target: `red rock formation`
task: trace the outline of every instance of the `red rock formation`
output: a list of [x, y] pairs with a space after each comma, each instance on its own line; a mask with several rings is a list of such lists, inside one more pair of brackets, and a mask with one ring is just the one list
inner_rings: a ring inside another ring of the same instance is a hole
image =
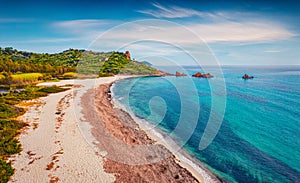
[[253, 79], [254, 77], [255, 76], [250, 76], [247, 74], [243, 74], [245, 75], [241, 78], [246, 79]]
[[131, 59], [130, 52], [128, 51], [125, 52], [127, 59], [131, 60], [129, 59]]
[[203, 74], [202, 77], [205, 78], [212, 78], [213, 76], [209, 73], [205, 74]]
[[202, 74], [200, 72], [196, 72], [198, 73], [192, 75], [192, 77], [202, 77]]
[[207, 78], [211, 78], [214, 76], [209, 73], [205, 74], [203, 74], [199, 73], [201, 72], [196, 72], [198, 73], [191, 75], [194, 77]]
[[175, 76], [187, 76], [187, 74], [178, 72], [179, 71], [176, 71]]

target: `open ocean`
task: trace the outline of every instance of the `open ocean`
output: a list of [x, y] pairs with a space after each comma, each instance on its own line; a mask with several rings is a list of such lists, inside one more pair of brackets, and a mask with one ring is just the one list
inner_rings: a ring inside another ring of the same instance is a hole
[[[197, 160], [202, 162], [212, 172], [228, 182], [264, 182], [277, 183], [300, 182], [300, 66], [253, 66], [249, 67], [235, 66], [222, 66], [223, 75], [216, 74], [213, 67], [207, 70], [216, 77], [211, 79], [184, 77], [147, 77], [122, 80], [115, 84], [113, 91], [116, 100], [127, 107], [134, 115], [155, 125], [162, 131], [169, 134], [179, 143], [183, 143], [184, 150]], [[204, 150], [199, 149], [200, 140], [204, 133], [211, 114], [218, 115], [223, 120], [216, 136]], [[222, 110], [212, 111], [212, 104], [213, 98], [217, 100], [224, 100], [226, 105], [223, 118]], [[224, 77], [226, 92], [214, 92], [210, 86], [214, 85], [218, 87]], [[202, 69], [191, 67], [186, 67], [186, 72], [191, 75]], [[246, 73], [255, 77], [251, 80], [244, 80], [240, 77]], [[189, 138], [185, 140], [186, 135], [183, 131], [189, 131], [193, 128]], [[197, 114], [196, 127], [191, 122]], [[181, 106], [196, 106], [200, 108], [186, 107], [183, 111]], [[180, 120], [180, 130], [176, 130]], [[185, 136], [181, 138], [182, 133]]]

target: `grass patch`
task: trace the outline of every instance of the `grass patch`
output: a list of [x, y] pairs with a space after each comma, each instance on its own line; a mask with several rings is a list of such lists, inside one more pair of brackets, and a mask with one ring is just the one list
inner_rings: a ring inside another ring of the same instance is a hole
[[55, 85], [54, 85], [50, 87], [45, 87], [38, 90], [38, 92], [49, 93], [56, 93], [68, 90], [69, 89], [59, 87]]
[[156, 74], [158, 72], [157, 69], [154, 68], [143, 63], [134, 61], [131, 61], [122, 68], [119, 73], [122, 74], [126, 74], [130, 75], [134, 74], [135, 75], [152, 74]]
[[31, 83], [36, 82], [41, 79], [43, 78], [43, 74], [39, 73], [25, 73], [21, 74], [17, 74], [11, 75], [12, 77], [12, 82], [18, 84]]

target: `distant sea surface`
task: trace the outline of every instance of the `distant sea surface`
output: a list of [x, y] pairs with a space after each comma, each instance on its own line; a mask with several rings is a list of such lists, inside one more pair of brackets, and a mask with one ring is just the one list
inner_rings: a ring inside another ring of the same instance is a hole
[[[123, 80], [116, 83], [113, 90], [116, 100], [131, 110], [134, 115], [155, 125], [164, 132], [171, 134], [176, 141], [181, 142], [181, 133], [173, 133], [180, 119], [182, 99], [188, 101], [191, 105], [196, 102], [200, 104], [199, 109], [200, 111], [196, 122], [196, 126], [187, 142], [183, 144], [183, 149], [198, 161], [203, 163], [212, 172], [228, 182], [239, 182], [243, 183], [252, 182], [287, 183], [300, 182], [300, 66], [255, 66], [248, 67], [222, 66], [223, 75], [218, 74], [213, 66], [207, 70], [216, 77], [211, 79], [184, 77], [148, 77]], [[199, 143], [208, 121], [211, 112], [212, 97], [223, 97], [226, 101], [226, 107], [221, 126], [216, 136], [209, 146], [203, 150], [199, 150]], [[219, 82], [223, 77], [225, 81], [226, 93], [220, 94], [211, 92], [211, 84]], [[152, 102], [152, 108], [158, 111], [151, 111], [149, 101], [154, 97], [159, 97], [165, 102]], [[193, 67], [186, 67], [186, 73], [193, 74], [201, 69]], [[255, 77], [251, 80], [245, 80], [241, 78], [246, 73]], [[187, 128], [181, 128], [182, 132], [189, 127], [190, 120], [182, 121]], [[191, 81], [195, 84], [193, 88], [183, 85]], [[161, 118], [160, 108], [166, 113]], [[195, 111], [189, 109], [191, 116]], [[196, 88], [196, 95], [191, 90]]]

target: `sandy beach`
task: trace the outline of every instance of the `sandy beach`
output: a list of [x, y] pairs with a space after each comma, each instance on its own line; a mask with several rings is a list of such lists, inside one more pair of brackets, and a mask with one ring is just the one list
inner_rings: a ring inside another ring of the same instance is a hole
[[71, 89], [60, 93], [54, 94], [31, 101], [32, 104], [21, 118], [25, 122], [29, 123], [29, 127], [27, 127], [19, 137], [23, 150], [19, 155], [11, 156], [12, 164], [16, 171], [10, 182], [48, 182], [52, 183], [59, 182], [218, 182], [218, 179], [200, 167], [195, 168], [180, 154], [173, 153], [163, 145], [158, 143], [151, 135], [142, 130], [129, 114], [120, 109], [114, 107], [111, 101], [110, 88], [112, 82], [120, 79], [127, 78], [126, 76], [118, 76], [97, 79], [75, 80], [65, 80], [60, 82], [50, 83], [42, 83], [39, 85], [54, 85], [71, 87]]

